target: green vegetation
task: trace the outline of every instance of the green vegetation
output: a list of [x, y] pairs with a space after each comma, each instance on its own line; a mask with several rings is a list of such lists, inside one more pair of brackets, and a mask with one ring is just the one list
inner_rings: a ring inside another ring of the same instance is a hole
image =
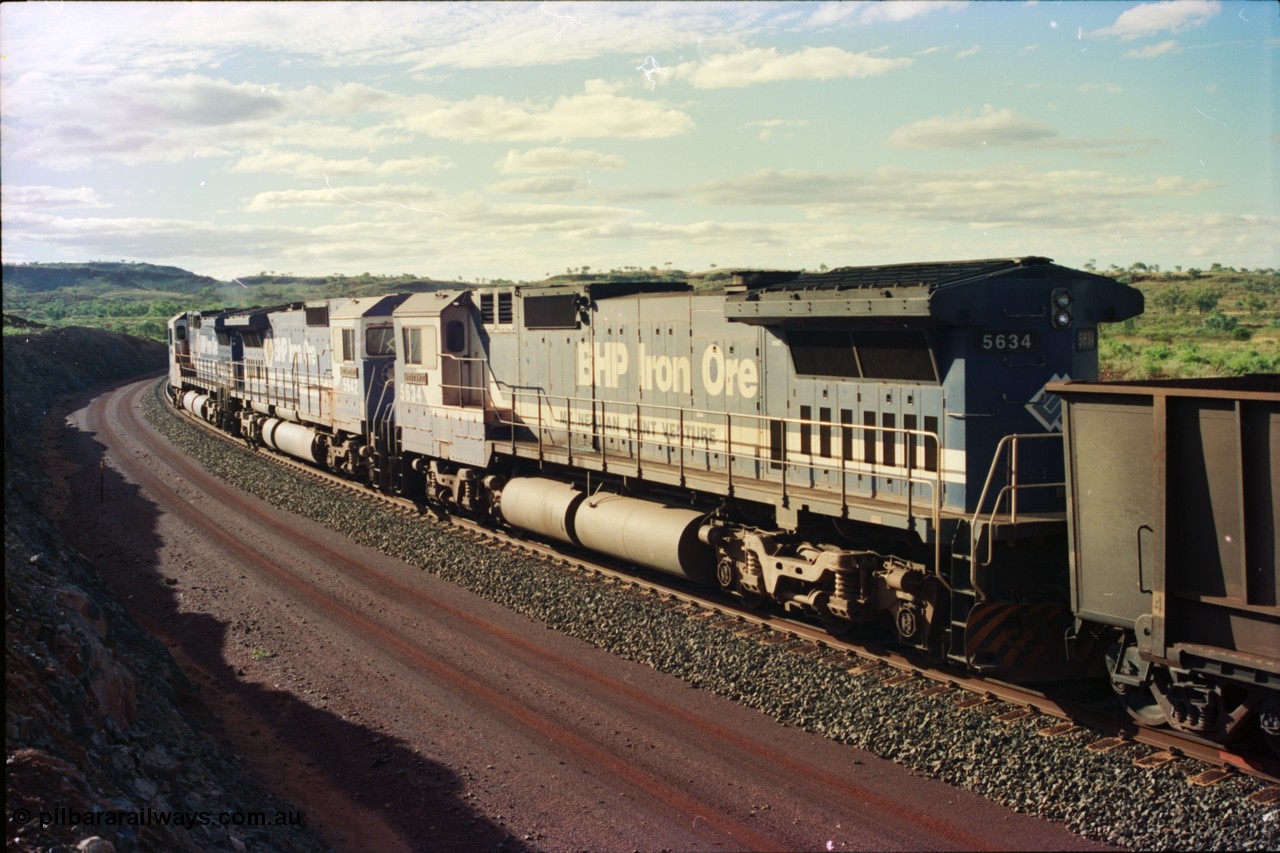
[[[303, 277], [269, 270], [221, 281], [175, 268], [142, 263], [98, 262], [3, 265], [3, 307], [6, 317], [4, 334], [39, 330], [12, 324], [10, 314], [44, 326], [83, 326], [165, 341], [167, 319], [182, 311], [267, 306], [342, 296], [352, 297], [423, 291], [452, 286], [527, 284], [504, 279], [474, 282], [434, 280], [409, 273], [394, 275], [335, 275]], [[570, 268], [560, 275], [548, 275], [540, 284], [561, 284], [602, 280], [657, 281], [697, 279], [667, 265], [663, 268], [620, 267], [607, 272]], [[712, 283], [730, 277], [727, 271], [706, 276]]]
[[[410, 274], [303, 277], [268, 270], [222, 282], [172, 267], [138, 263], [93, 262], [47, 264], [3, 265], [4, 332], [32, 334], [33, 328], [14, 324], [14, 316], [49, 326], [87, 326], [164, 341], [166, 320], [180, 311], [270, 305], [341, 296], [367, 296], [473, 284], [461, 281], [439, 281]], [[1161, 271], [1158, 266], [1137, 262], [1125, 269], [1114, 265], [1102, 273], [1140, 288], [1146, 299], [1146, 314], [1127, 321], [1102, 327], [1099, 337], [1100, 370], [1105, 379], [1138, 379], [1280, 372], [1280, 270], [1239, 270], [1216, 263], [1209, 267]], [[548, 272], [540, 282], [480, 281], [479, 285], [566, 284], [593, 281], [689, 281], [697, 289], [720, 287], [732, 276], [728, 268], [690, 274], [665, 262], [660, 266], [623, 266], [606, 271], [572, 266], [559, 275]], [[1095, 270], [1092, 260], [1084, 268]]]
[[10, 314], [47, 326], [86, 326], [161, 341], [165, 340], [167, 319], [182, 311], [265, 306], [340, 296], [362, 296], [433, 289], [450, 283], [432, 281], [408, 273], [394, 276], [364, 274], [357, 276], [300, 277], [265, 271], [224, 282], [175, 268], [142, 263], [91, 262], [83, 263], [3, 265], [3, 307], [6, 317], [4, 333], [31, 332], [31, 328], [11, 325]]
[[1196, 268], [1161, 272], [1158, 267], [1137, 263], [1125, 270], [1114, 266], [1106, 274], [1140, 288], [1146, 300], [1146, 313], [1122, 323], [1103, 326], [1099, 338], [1100, 371], [1104, 379], [1178, 378], [1280, 372], [1280, 271], [1272, 269], [1238, 270], [1215, 263], [1208, 271]]

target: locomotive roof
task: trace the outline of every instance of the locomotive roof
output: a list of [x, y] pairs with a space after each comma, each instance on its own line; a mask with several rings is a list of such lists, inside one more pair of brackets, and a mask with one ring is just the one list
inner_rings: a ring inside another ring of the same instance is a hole
[[553, 295], [567, 293], [584, 293], [597, 300], [630, 296], [649, 296], [659, 294], [688, 293], [693, 291], [693, 287], [686, 281], [646, 280], [604, 281], [576, 282], [570, 284], [522, 286], [517, 288], [522, 295], [527, 296]]
[[330, 313], [331, 319], [349, 319], [370, 316], [386, 316], [391, 314], [393, 309], [407, 298], [405, 294], [394, 294], [386, 296], [354, 297], [346, 300], [344, 304], [334, 306]]
[[1051, 259], [1037, 256], [1028, 256], [1022, 258], [913, 263], [857, 267], [843, 267], [820, 273], [794, 273], [785, 278], [786, 273], [765, 271], [744, 274], [748, 276], [772, 275], [773, 279], [762, 286], [750, 288], [752, 292], [761, 293], [785, 291], [899, 287], [924, 287], [931, 290], [948, 285], [1004, 273], [1014, 269], [1053, 266]]
[[876, 317], [959, 323], [980, 322], [990, 306], [991, 286], [998, 280], [1055, 281], [1055, 285], [1089, 292], [1089, 309], [1093, 322], [1120, 320], [1140, 313], [1143, 306], [1140, 292], [1105, 277], [1060, 266], [1045, 257], [1031, 256], [1016, 258], [922, 263], [840, 268], [824, 273], [787, 274], [775, 271], [736, 274], [745, 291], [727, 296], [724, 310], [728, 319], [751, 324], [794, 322], [831, 318]]
[[468, 289], [455, 289], [451, 290], [437, 290], [411, 294], [391, 312], [395, 317], [430, 317], [439, 316], [443, 310], [459, 302], [469, 300], [472, 291]]

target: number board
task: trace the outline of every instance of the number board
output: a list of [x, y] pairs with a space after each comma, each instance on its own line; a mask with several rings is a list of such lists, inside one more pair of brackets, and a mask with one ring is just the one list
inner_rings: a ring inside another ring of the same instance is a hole
[[1040, 346], [1038, 333], [1030, 330], [979, 331], [975, 336], [976, 346], [979, 352], [1029, 352], [1038, 351]]

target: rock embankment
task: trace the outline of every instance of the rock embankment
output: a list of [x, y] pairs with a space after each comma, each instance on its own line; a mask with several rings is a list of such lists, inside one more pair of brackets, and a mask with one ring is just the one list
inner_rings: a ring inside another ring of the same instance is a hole
[[40, 438], [52, 407], [69, 395], [164, 367], [165, 347], [154, 342], [90, 329], [51, 329], [4, 336], [5, 531], [6, 846], [9, 851], [121, 850], [168, 851], [321, 850], [324, 846], [303, 828], [224, 826], [222, 815], [293, 813], [288, 804], [277, 801], [248, 779], [213, 734], [194, 690], [161, 643], [144, 631], [102, 585], [91, 561], [67, 546], [42, 512], [40, 498], [49, 481]]

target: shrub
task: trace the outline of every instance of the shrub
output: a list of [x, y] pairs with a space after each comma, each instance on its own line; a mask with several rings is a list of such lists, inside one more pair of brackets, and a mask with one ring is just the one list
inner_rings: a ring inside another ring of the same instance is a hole
[[1225, 314], [1216, 308], [1206, 313], [1202, 320], [1202, 326], [1206, 329], [1213, 332], [1226, 333], [1234, 331], [1239, 325], [1239, 321], [1233, 316]]

